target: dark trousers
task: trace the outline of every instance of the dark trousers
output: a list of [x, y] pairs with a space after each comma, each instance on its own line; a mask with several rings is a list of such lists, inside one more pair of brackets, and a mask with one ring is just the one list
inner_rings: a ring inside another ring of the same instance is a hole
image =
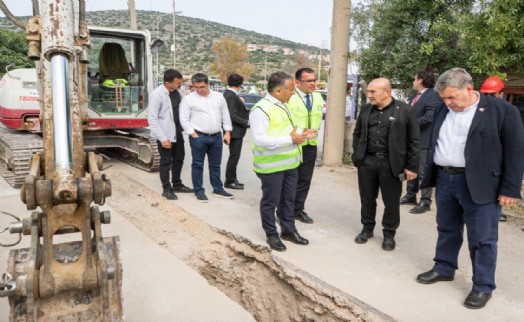
[[294, 212], [298, 213], [304, 210], [305, 206], [305, 202], [307, 198], [309, 191], [314, 171], [317, 154], [317, 146], [306, 145], [302, 147], [302, 151], [303, 161], [298, 168], [298, 178], [296, 194], [295, 199]]
[[185, 146], [184, 138], [182, 132], [178, 130], [179, 126], [177, 124], [177, 140], [175, 144], [175, 156], [173, 162], [173, 166], [172, 181], [173, 187], [178, 187], [182, 186], [181, 173], [184, 161], [185, 155], [185, 149], [184, 144]]
[[160, 178], [162, 185], [164, 191], [171, 190], [172, 188], [170, 180], [170, 170], [174, 181], [176, 170], [175, 166], [176, 152], [176, 145], [172, 141], [171, 148], [166, 149], [162, 146], [161, 142], [157, 139], [158, 150], [160, 157], [159, 172]]
[[419, 183], [423, 181], [425, 165], [426, 163], [427, 149], [421, 149], [420, 154], [420, 159], [419, 172], [417, 178], [407, 182], [407, 196], [415, 198], [420, 189], [421, 197], [420, 201], [424, 204], [429, 206], [432, 202], [432, 188], [428, 187], [429, 188], [419, 189]]
[[473, 202], [466, 181], [465, 174], [450, 175], [439, 169], [436, 178], [436, 196], [437, 212], [436, 216], [438, 235], [435, 258], [434, 271], [452, 277], [458, 267], [458, 255], [463, 242], [464, 224], [467, 228], [468, 247], [473, 268], [473, 290], [491, 293], [495, 288], [495, 274], [497, 254], [498, 228], [498, 220], [502, 209], [497, 202], [485, 204], [477, 204]]
[[231, 183], [237, 180], [237, 168], [241, 153], [243, 142], [243, 138], [231, 138], [229, 145], [229, 152], [230, 152], [226, 168], [225, 183]]
[[400, 223], [400, 206], [399, 201], [402, 190], [402, 183], [399, 178], [392, 175], [389, 159], [385, 158], [378, 158], [372, 155], [367, 155], [362, 165], [358, 169], [358, 177], [361, 205], [361, 222], [365, 230], [373, 231], [376, 223], [375, 219], [377, 204], [376, 200], [378, 196], [379, 188], [385, 207], [382, 222], [384, 237], [388, 236], [393, 237]]
[[192, 155], [192, 181], [195, 194], [206, 189], [203, 188], [203, 168], [206, 155], [208, 156], [209, 171], [210, 181], [214, 191], [224, 191], [223, 184], [220, 178], [220, 171], [223, 145], [222, 140], [222, 134], [212, 136], [207, 136], [201, 135], [197, 138], [190, 137], [190, 143]]
[[267, 237], [278, 233], [276, 226], [276, 220], [275, 213], [277, 208], [282, 233], [292, 232], [296, 231], [293, 208], [298, 176], [297, 169], [293, 169], [269, 174], [257, 174], [261, 181], [262, 187], [262, 198], [260, 202], [260, 210], [262, 225]]

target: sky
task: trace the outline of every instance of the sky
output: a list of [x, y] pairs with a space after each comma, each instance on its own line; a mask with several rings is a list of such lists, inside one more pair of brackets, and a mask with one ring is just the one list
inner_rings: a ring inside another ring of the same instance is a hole
[[[181, 15], [195, 18], [199, 18], [274, 36], [293, 41], [324, 48], [330, 48], [330, 35], [333, 0], [261, 0], [257, 1], [235, 0], [175, 0], [175, 11], [182, 11]], [[128, 0], [86, 0], [86, 7], [87, 11], [110, 10], [128, 10]], [[172, 13], [173, 0], [135, 0], [136, 10], [151, 10]], [[3, 0], [14, 15], [32, 15], [31, 0]], [[0, 11], [0, 16], [5, 16]]]

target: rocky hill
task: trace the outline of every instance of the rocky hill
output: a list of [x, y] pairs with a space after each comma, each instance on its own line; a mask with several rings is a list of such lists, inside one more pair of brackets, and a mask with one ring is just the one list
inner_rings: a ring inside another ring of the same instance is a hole
[[[213, 59], [212, 43], [224, 36], [230, 36], [245, 43], [263, 45], [275, 45], [279, 47], [276, 51], [267, 53], [267, 74], [280, 70], [291, 72], [296, 68], [295, 55], [291, 54], [284, 55], [284, 48], [288, 48], [295, 53], [302, 52], [311, 55], [318, 55], [320, 49], [318, 47], [310, 46], [271, 36], [201, 19], [176, 15], [176, 54], [177, 68], [187, 75], [199, 71], [207, 72]], [[172, 59], [170, 49], [172, 42], [172, 15], [168, 13], [149, 11], [137, 11], [137, 25], [139, 30], [149, 30], [153, 39], [158, 38], [162, 39], [166, 44], [159, 52], [159, 65], [167, 68], [172, 65]], [[129, 28], [129, 16], [127, 10], [111, 10], [109, 11], [97, 11], [87, 12], [87, 24], [111, 27]], [[255, 81], [264, 78], [264, 72], [266, 53], [262, 50], [250, 51], [250, 62], [257, 67], [250, 80]], [[0, 28], [17, 29], [5, 18], [0, 18]], [[311, 66], [318, 66], [318, 58], [310, 57]], [[327, 50], [322, 50], [323, 56], [328, 54]]]

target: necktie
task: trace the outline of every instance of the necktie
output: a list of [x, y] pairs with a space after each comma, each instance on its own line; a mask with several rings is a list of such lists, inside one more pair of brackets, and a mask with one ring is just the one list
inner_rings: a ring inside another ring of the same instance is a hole
[[311, 106], [310, 95], [308, 94], [305, 96], [306, 100], [306, 106], [309, 112], [310, 110], [311, 112]]
[[411, 105], [414, 106], [418, 100], [421, 94], [419, 93], [417, 93], [413, 100]]

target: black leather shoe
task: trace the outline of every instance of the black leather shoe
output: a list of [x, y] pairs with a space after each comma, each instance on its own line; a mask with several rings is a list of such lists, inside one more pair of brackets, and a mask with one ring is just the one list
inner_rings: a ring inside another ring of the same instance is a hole
[[472, 290], [469, 294], [465, 300], [464, 305], [466, 308], [473, 309], [478, 309], [483, 308], [490, 299], [491, 299], [492, 295], [491, 293], [476, 291]]
[[394, 250], [396, 245], [395, 241], [393, 237], [384, 237], [384, 239], [382, 245], [382, 249], [387, 250], [385, 251], [390, 251]]
[[286, 233], [281, 233], [280, 237], [285, 240], [291, 241], [292, 242], [296, 244], [303, 245], [308, 245], [309, 243], [309, 241], [301, 236], [300, 236], [298, 232], [294, 231], [296, 232]]
[[412, 214], [421, 214], [426, 212], [430, 210], [430, 206], [429, 204], [425, 204], [421, 202], [420, 203], [409, 211]]
[[182, 184], [183, 185], [178, 186], [174, 186], [173, 188], [174, 192], [181, 193], [192, 193], [194, 192], [193, 189], [190, 188]]
[[359, 244], [363, 244], [367, 242], [368, 239], [373, 237], [373, 232], [371, 231], [366, 230], [362, 230], [361, 233], [358, 234], [355, 239], [355, 242]]
[[427, 284], [432, 284], [436, 282], [443, 281], [450, 281], [454, 280], [454, 276], [446, 276], [438, 273], [432, 270], [429, 271], [418, 275], [416, 280], [418, 283]]
[[415, 196], [411, 196], [405, 195], [400, 200], [400, 204], [402, 205], [406, 204], [410, 204], [417, 205], [416, 197]]
[[244, 188], [244, 186], [239, 184], [236, 182], [229, 182], [224, 184], [225, 188], [227, 188], [237, 190], [243, 190]]
[[295, 219], [300, 221], [301, 222], [309, 224], [311, 224], [314, 222], [312, 218], [304, 211], [301, 211], [295, 214]]
[[267, 242], [271, 249], [278, 251], [284, 251], [286, 250], [286, 246], [284, 245], [280, 239], [277, 234], [276, 234], [268, 236], [267, 238]]
[[164, 190], [164, 193], [163, 191], [162, 196], [169, 200], [177, 200], [178, 198], [173, 191], [169, 190]]
[[234, 181], [237, 185], [244, 186], [244, 183], [241, 183], [237, 180]]

